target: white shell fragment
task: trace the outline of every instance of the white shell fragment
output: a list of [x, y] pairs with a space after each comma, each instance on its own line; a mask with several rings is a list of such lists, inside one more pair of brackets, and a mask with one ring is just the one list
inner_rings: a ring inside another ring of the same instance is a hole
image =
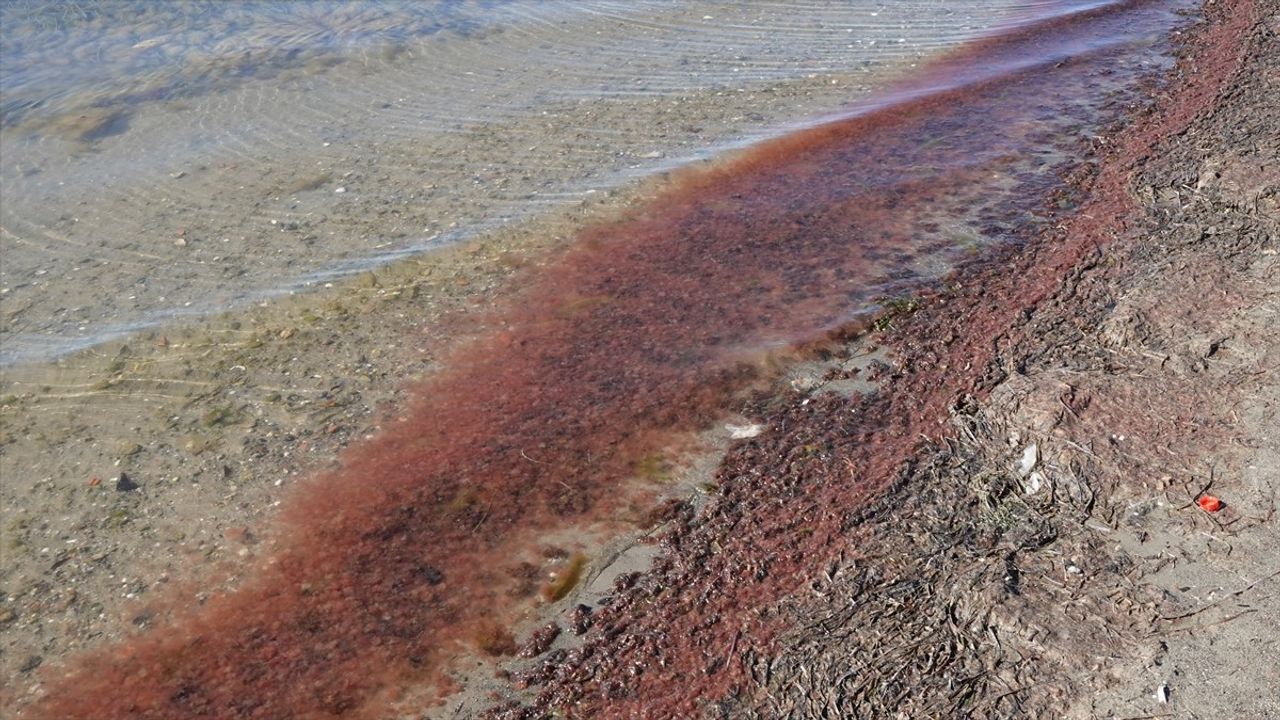
[[761, 434], [764, 429], [763, 425], [756, 424], [740, 425], [726, 424], [725, 429], [729, 431], [731, 439], [744, 439], [753, 438]]
[[1028, 475], [1035, 467], [1039, 461], [1038, 444], [1032, 443], [1024, 449], [1020, 463], [1020, 471], [1023, 476]]

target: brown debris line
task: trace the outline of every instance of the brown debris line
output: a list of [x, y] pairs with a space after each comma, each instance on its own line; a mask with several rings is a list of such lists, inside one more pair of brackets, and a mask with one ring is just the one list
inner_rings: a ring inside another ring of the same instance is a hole
[[[930, 470], [917, 468], [922, 435], [946, 436], [949, 411], [968, 393], [979, 395], [1017, 367], [1003, 367], [1004, 349], [1021, 342], [1025, 318], [1125, 229], [1134, 205], [1127, 189], [1130, 176], [1163, 140], [1176, 136], [1211, 106], [1241, 66], [1242, 39], [1257, 20], [1252, 0], [1208, 5], [1212, 22], [1185, 48], [1173, 92], [1158, 99], [1154, 114], [1139, 116], [1113, 140], [1097, 175], [1080, 181], [1091, 197], [1071, 221], [1022, 248], [1005, 247], [948, 278], [947, 287], [922, 300], [922, 311], [903, 323], [892, 343], [899, 352], [899, 364], [886, 393], [850, 401], [828, 396], [772, 410], [769, 433], [732, 451], [719, 473], [720, 495], [695, 519], [690, 515], [662, 537], [668, 551], [653, 572], [593, 615], [593, 630], [586, 645], [527, 675], [541, 689], [532, 709], [513, 703], [490, 713], [499, 718], [543, 717], [554, 709], [572, 718], [733, 716], [734, 699], [751, 704], [750, 693], [767, 686], [768, 668], [747, 667], [742, 658], [770, 656], [771, 641], [790, 630], [769, 610], [778, 599], [803, 587], [818, 591], [821, 578], [862, 523], [887, 510], [878, 501], [881, 492], [908, 476], [929, 476]], [[903, 654], [915, 652], [906, 637], [897, 647]], [[893, 692], [911, 693], [910, 686], [889, 686]], [[963, 699], [969, 690], [958, 686], [955, 696]]]
[[[519, 596], [518, 568], [539, 533], [615, 513], [628, 494], [620, 489], [640, 459], [673, 433], [703, 427], [725, 412], [733, 396], [766, 374], [763, 352], [814, 338], [857, 317], [875, 297], [929, 273], [955, 248], [954, 229], [972, 228], [990, 240], [1008, 240], [1029, 227], [1115, 92], [1131, 87], [1142, 74], [1137, 40], [1164, 33], [1177, 22], [1173, 3], [1127, 2], [982, 42], [925, 72], [920, 87], [945, 89], [764, 145], [714, 170], [692, 173], [621, 221], [586, 229], [574, 248], [532, 278], [518, 299], [486, 320], [491, 332], [454, 353], [398, 424], [345, 455], [343, 468], [310, 481], [286, 506], [282, 547], [246, 585], [118, 647], [87, 657], [51, 686], [35, 715], [62, 718], [249, 718], [382, 716], [406, 685], [439, 678], [466, 645], [499, 654], [515, 649], [501, 623], [534, 599]], [[775, 491], [738, 499], [752, 526], [733, 545], [758, 568], [759, 584], [732, 596], [710, 592], [722, 618], [736, 617], [758, 598], [787, 590], [807, 551], [822, 548], [841, 521], [841, 512], [890, 477], [964, 375], [933, 373], [937, 387], [908, 386], [891, 405], [867, 408], [869, 420], [835, 421], [820, 442], [855, 464], [819, 493], [806, 498], [782, 476]], [[671, 641], [667, 668], [696, 673], [669, 700], [727, 687], [738, 671], [711, 673], [699, 649], [730, 640], [741, 625], [687, 612], [653, 620]], [[705, 562], [696, 587], [727, 582], [734, 568], [721, 557], [683, 548], [663, 562]], [[783, 449], [766, 440], [739, 454], [729, 476], [768, 466]], [[656, 672], [641, 679], [636, 697], [647, 698], [674, 675]], [[958, 342], [955, 369], [985, 350]], [[1000, 325], [1002, 319], [975, 323], [973, 339]], [[617, 651], [618, 658], [636, 658], [647, 640]], [[976, 78], [969, 71], [980, 65], [995, 72]]]

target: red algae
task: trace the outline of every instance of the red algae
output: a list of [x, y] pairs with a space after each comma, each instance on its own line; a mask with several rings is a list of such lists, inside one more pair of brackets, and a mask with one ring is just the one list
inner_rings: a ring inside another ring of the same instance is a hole
[[[515, 650], [504, 623], [521, 601], [521, 562], [535, 557], [539, 534], [606, 515], [621, 506], [623, 481], [650, 464], [663, 439], [708, 425], [725, 412], [741, 390], [771, 371], [756, 360], [764, 350], [812, 341], [874, 307], [874, 299], [938, 274], [970, 241], [1009, 242], [1049, 221], [1042, 204], [1098, 125], [1101, 107], [1143, 75], [1146, 44], [1176, 23], [1169, 3], [1125, 2], [981, 42], [924, 73], [916, 89], [900, 89], [897, 101], [756, 148], [710, 171], [691, 172], [619, 221], [589, 227], [555, 263], [529, 277], [526, 289], [485, 321], [491, 330], [450, 355], [442, 372], [420, 387], [404, 421], [344, 455], [342, 468], [311, 480], [285, 507], [280, 549], [244, 586], [116, 648], [107, 648], [55, 682], [35, 714], [55, 718], [185, 718], [382, 717], [403, 687], [437, 677], [452, 659], [473, 646], [498, 656]], [[901, 456], [890, 452], [859, 467], [859, 478], [892, 466]], [[850, 436], [871, 451], [886, 437]], [[850, 497], [875, 490], [851, 476]]]
[[[1141, 117], [1117, 136], [1097, 175], [1081, 182], [1090, 192], [1090, 200], [1063, 226], [1036, 239], [1026, 252], [1007, 246], [958, 273], [949, 287], [924, 299], [929, 311], [908, 317], [891, 339], [905, 365], [894, 377], [893, 389], [874, 398], [846, 400], [827, 395], [770, 412], [771, 433], [733, 450], [721, 469], [722, 498], [704, 511], [695, 525], [688, 516], [665, 534], [663, 544], [672, 549], [648, 578], [593, 614], [593, 639], [556, 667], [530, 671], [542, 688], [533, 709], [514, 704], [494, 709], [486, 718], [543, 718], [553, 709], [567, 718], [647, 718], [732, 716], [711, 704], [728, 697], [750, 702], [756, 689], [734, 648], [756, 648], [764, 658], [776, 656], [768, 643], [780, 630], [768, 612], [772, 604], [821, 571], [857, 538], [860, 519], [875, 510], [876, 493], [908, 476], [923, 434], [936, 435], [944, 426], [950, 406], [999, 382], [1001, 351], [1025, 341], [1024, 313], [1055, 295], [1069, 275], [1088, 265], [1097, 248], [1122, 234], [1135, 206], [1126, 186], [1131, 175], [1163, 140], [1180, 134], [1197, 115], [1207, 110], [1241, 65], [1241, 39], [1256, 22], [1258, 9], [1250, 0], [1214, 6], [1211, 23], [1183, 63], [1177, 95], [1160, 98], [1155, 115]], [[822, 456], [794, 462], [793, 449], [812, 443], [823, 446]], [[626, 671], [642, 663], [646, 671], [637, 677]], [[874, 549], [865, 558], [874, 567]]]

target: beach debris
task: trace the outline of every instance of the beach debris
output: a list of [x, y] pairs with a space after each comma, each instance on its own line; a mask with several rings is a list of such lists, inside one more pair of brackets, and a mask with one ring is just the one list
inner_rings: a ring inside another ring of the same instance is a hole
[[580, 581], [586, 568], [587, 559], [585, 555], [579, 553], [572, 556], [568, 561], [567, 566], [555, 574], [549, 583], [543, 586], [540, 594], [543, 601], [549, 603], [559, 601], [568, 595]]
[[1203, 510], [1207, 512], [1217, 512], [1223, 508], [1225, 504], [1216, 496], [1206, 494], [1199, 497], [1197, 501], [1198, 506]]
[[536, 657], [546, 652], [561, 633], [561, 629], [558, 624], [553, 621], [535, 631], [520, 649], [519, 656], [525, 658], [531, 658]]
[[588, 605], [579, 603], [575, 607], [570, 615], [570, 628], [575, 635], [583, 635], [589, 630], [592, 624], [592, 616], [593, 609]]
[[335, 188], [334, 192], [339, 194], [344, 193], [347, 191], [345, 187], [338, 187], [336, 188]]
[[121, 473], [116, 479], [116, 490], [119, 492], [129, 492], [137, 490], [141, 487], [125, 473]]
[[1029, 475], [1039, 462], [1039, 453], [1037, 443], [1032, 443], [1024, 449], [1020, 462], [1020, 474], [1024, 476]]
[[1155, 698], [1162, 704], [1169, 702], [1170, 691], [1167, 684], [1162, 684], [1156, 689]]
[[803, 375], [793, 379], [790, 382], [791, 387], [798, 392], [806, 392], [815, 388], [821, 384], [821, 379], [811, 375]]
[[759, 424], [748, 424], [744, 425], [726, 424], [724, 427], [730, 434], [731, 439], [747, 439], [759, 436], [764, 430], [764, 426]]
[[473, 639], [478, 649], [488, 656], [495, 657], [515, 654], [518, 650], [514, 638], [509, 630], [496, 622], [491, 620], [486, 620], [473, 632]]
[[1035, 471], [1030, 473], [1023, 485], [1024, 494], [1031, 495], [1038, 493], [1043, 487], [1046, 481], [1045, 476], [1040, 471]]
[[101, 479], [96, 476], [92, 476], [88, 481], [88, 485], [91, 487], [95, 487], [101, 485]]

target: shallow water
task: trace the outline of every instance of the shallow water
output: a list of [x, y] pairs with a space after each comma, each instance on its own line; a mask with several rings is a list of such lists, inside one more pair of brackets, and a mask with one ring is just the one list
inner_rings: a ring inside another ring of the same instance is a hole
[[529, 2], [385, 2], [352, 4], [328, 2], [9, 2], [0, 7], [0, 138], [2, 142], [0, 224], [0, 364], [46, 359], [179, 317], [204, 314], [342, 276], [394, 258], [465, 238], [628, 182], [779, 133], [859, 101], [904, 71], [971, 37], [1048, 15], [1077, 11], [1099, 2], [835, 2], [785, 3]]

